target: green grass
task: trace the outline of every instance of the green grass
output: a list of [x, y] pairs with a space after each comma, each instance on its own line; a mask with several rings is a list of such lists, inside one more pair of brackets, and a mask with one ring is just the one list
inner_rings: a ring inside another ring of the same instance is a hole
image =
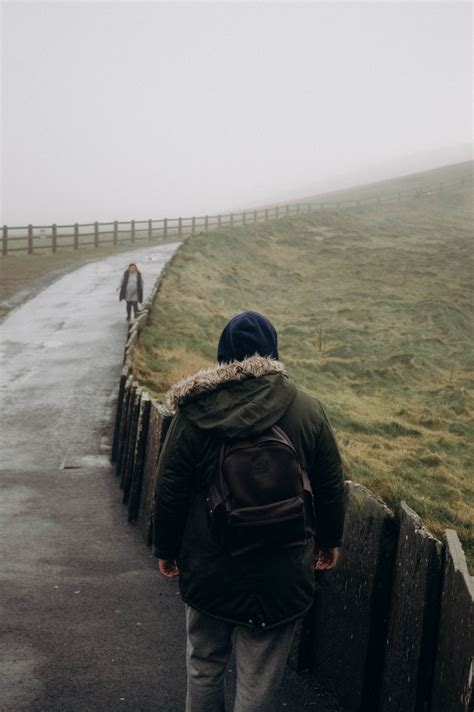
[[320, 398], [329, 411], [343, 453], [347, 477], [367, 486], [393, 507], [402, 498], [419, 513], [434, 535], [441, 536], [445, 527], [457, 529], [471, 566], [474, 562], [472, 461], [473, 415], [472, 382], [472, 183], [435, 197], [341, 212], [324, 211], [306, 216], [199, 235], [189, 240], [170, 266], [135, 355], [135, 374], [159, 399], [175, 380], [213, 362], [219, 334], [229, 318], [242, 310], [255, 309], [270, 317], [279, 332], [280, 356], [298, 386]]
[[407, 175], [386, 180], [331, 192], [327, 194], [317, 196], [318, 200], [322, 198], [332, 201], [348, 199], [352, 200], [363, 199], [385, 194], [395, 194], [399, 192], [410, 191], [414, 192], [420, 190], [426, 191], [432, 188], [439, 188], [442, 183], [446, 190], [450, 190], [450, 185], [453, 181], [457, 181], [460, 177], [472, 174], [472, 161], [458, 164], [454, 164]]

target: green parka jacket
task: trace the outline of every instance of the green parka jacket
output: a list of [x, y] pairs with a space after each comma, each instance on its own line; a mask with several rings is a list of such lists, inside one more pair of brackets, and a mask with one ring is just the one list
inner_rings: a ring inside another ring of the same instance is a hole
[[281, 362], [257, 356], [202, 371], [174, 386], [168, 395], [168, 402], [176, 410], [160, 454], [154, 524], [154, 554], [162, 559], [177, 559], [180, 571], [180, 589], [183, 600], [192, 607], [211, 616], [241, 625], [265, 630], [303, 615], [312, 603], [314, 592], [314, 542], [298, 547], [250, 555], [232, 559], [224, 552], [213, 538], [207, 513], [206, 496], [217, 466], [223, 439], [241, 438], [262, 432], [277, 423], [290, 438], [311, 481], [315, 500], [316, 524], [316, 545], [322, 547], [341, 546], [344, 520], [344, 490], [341, 458], [324, 410], [318, 401], [297, 389], [286, 375]]

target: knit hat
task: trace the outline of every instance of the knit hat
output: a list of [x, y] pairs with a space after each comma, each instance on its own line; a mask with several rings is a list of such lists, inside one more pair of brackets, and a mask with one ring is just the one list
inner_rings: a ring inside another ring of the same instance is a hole
[[270, 321], [259, 313], [252, 311], [247, 311], [233, 317], [225, 327], [219, 340], [217, 358], [219, 363], [228, 363], [235, 360], [239, 361], [256, 354], [278, 360], [277, 339], [277, 333]]

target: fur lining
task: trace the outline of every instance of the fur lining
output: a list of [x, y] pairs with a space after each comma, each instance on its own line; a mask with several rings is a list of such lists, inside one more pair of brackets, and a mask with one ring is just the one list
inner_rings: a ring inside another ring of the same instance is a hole
[[230, 382], [236, 382], [251, 378], [258, 378], [268, 375], [285, 374], [285, 367], [281, 362], [270, 358], [255, 355], [240, 361], [236, 361], [226, 364], [218, 364], [214, 367], [201, 370], [173, 385], [166, 395], [167, 406], [174, 411], [187, 400], [215, 390], [222, 384]]

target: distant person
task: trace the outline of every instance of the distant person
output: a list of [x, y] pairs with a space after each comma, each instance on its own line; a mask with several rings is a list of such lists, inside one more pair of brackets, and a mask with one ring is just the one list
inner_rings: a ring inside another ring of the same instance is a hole
[[187, 687], [186, 712], [224, 712], [224, 682], [232, 649], [236, 658], [236, 695], [234, 712], [261, 712], [272, 709], [285, 668], [297, 622], [311, 606], [315, 590], [314, 570], [326, 571], [335, 568], [342, 539], [344, 516], [344, 489], [342, 464], [337, 445], [322, 404], [293, 385], [278, 357], [276, 330], [266, 318], [254, 311], [236, 315], [224, 328], [218, 344], [217, 364], [176, 384], [167, 395], [175, 411], [159, 461], [154, 523], [154, 550], [161, 573], [167, 577], [180, 577], [180, 592], [186, 606], [187, 652]]
[[132, 309], [133, 311], [134, 318], [136, 318], [138, 310], [138, 304], [143, 302], [143, 278], [136, 264], [132, 262], [125, 271], [123, 275], [121, 283], [118, 290], [120, 290], [119, 301], [126, 300], [127, 321], [130, 321]]

